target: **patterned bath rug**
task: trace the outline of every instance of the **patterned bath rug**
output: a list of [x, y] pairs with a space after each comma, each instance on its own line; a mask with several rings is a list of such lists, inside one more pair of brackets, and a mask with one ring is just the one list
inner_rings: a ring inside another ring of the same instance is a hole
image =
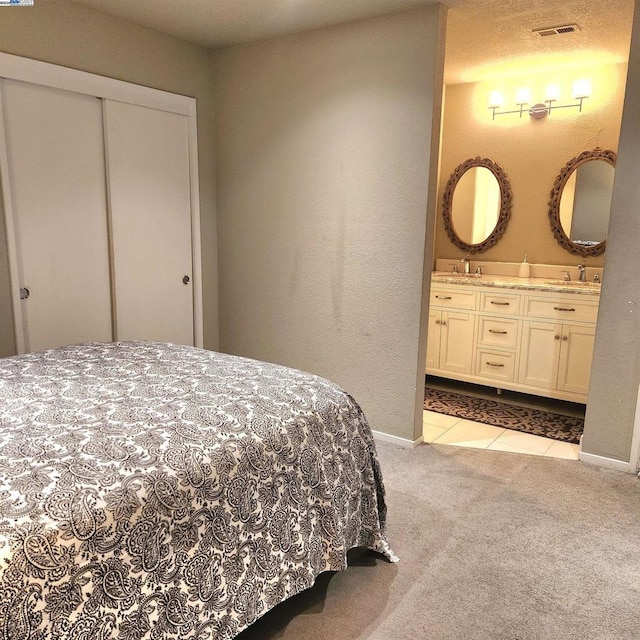
[[579, 439], [584, 427], [584, 418], [569, 416], [477, 397], [426, 387], [425, 394], [424, 409], [499, 427], [516, 430], [570, 443], [579, 444]]

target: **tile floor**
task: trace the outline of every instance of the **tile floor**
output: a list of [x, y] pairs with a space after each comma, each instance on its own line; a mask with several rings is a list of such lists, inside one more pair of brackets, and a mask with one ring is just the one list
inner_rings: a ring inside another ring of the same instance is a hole
[[574, 460], [578, 459], [579, 445], [567, 443], [535, 435], [489, 425], [425, 410], [423, 414], [423, 438], [426, 443], [431, 443], [487, 449]]

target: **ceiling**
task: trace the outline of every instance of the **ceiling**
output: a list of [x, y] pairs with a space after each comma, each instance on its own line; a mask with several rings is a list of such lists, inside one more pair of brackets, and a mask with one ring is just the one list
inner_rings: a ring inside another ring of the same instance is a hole
[[[204, 46], [215, 47], [273, 37], [368, 17], [376, 16], [437, 3], [437, 0], [133, 0], [74, 0], [77, 2]], [[443, 0], [441, 4], [451, 6], [461, 0]]]
[[[446, 84], [476, 81], [533, 71], [544, 72], [584, 65], [626, 62], [628, 58], [634, 5], [634, 0], [538, 0], [531, 2], [520, 0], [464, 0], [449, 10], [445, 62], [445, 80]], [[531, 30], [576, 23], [580, 30], [567, 34], [542, 37]]]
[[[531, 2], [520, 0], [440, 0], [449, 9], [445, 61], [445, 83], [454, 83], [478, 81], [528, 71], [543, 71], [588, 64], [625, 62], [628, 57], [634, 0], [538, 0]], [[79, 3], [207, 47], [216, 47], [273, 37], [431, 4], [437, 0], [134, 0], [74, 0]], [[531, 30], [575, 23], [580, 29], [573, 33], [542, 38]]]

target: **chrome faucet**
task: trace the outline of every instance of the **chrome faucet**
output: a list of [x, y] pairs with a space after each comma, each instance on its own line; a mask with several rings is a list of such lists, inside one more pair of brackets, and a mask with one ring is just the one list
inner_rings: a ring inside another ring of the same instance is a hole
[[459, 270], [457, 264], [453, 263], [449, 263], [452, 268], [452, 273], [457, 274], [459, 273]]
[[582, 282], [586, 282], [586, 267], [581, 264], [576, 266], [579, 272], [579, 281]]
[[466, 275], [470, 275], [470, 261], [468, 257], [465, 257], [461, 259], [461, 261], [464, 265], [464, 274]]

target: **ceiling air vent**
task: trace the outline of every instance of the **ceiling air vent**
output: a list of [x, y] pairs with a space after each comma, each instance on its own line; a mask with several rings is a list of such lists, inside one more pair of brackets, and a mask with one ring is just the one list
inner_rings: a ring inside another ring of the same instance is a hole
[[577, 24], [569, 24], [567, 25], [563, 25], [545, 28], [535, 29], [532, 31], [542, 37], [572, 33], [581, 30]]

